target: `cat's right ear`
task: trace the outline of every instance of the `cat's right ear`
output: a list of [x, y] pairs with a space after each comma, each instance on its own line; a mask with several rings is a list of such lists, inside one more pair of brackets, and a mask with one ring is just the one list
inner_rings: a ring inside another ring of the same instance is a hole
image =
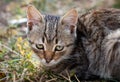
[[29, 30], [31, 30], [34, 23], [41, 22], [43, 21], [43, 16], [42, 15], [34, 6], [30, 5], [27, 7], [27, 22]]

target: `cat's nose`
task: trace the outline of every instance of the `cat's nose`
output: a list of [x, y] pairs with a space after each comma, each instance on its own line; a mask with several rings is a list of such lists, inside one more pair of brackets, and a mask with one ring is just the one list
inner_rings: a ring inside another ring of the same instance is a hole
[[53, 56], [53, 52], [49, 51], [46, 51], [44, 56], [46, 61], [46, 63], [50, 63], [51, 59], [52, 61]]
[[51, 59], [46, 59], [46, 63], [50, 63]]

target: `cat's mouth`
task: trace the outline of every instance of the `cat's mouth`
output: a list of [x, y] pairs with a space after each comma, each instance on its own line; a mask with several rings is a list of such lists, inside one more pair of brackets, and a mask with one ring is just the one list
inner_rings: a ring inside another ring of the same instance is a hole
[[51, 60], [49, 63], [45, 61], [47, 60], [43, 59], [42, 58], [41, 62], [44, 66], [49, 67], [54, 66], [59, 63], [59, 61]]

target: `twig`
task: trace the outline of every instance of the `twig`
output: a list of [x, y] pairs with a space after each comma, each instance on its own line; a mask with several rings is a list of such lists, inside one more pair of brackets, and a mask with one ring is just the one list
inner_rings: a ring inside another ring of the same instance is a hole
[[61, 76], [65, 79], [70, 82], [72, 82], [71, 79], [69, 72], [66, 70], [65, 69], [66, 75], [67, 76], [60, 74], [60, 76]]
[[42, 81], [45, 74], [42, 74], [40, 78], [39, 82], [44, 82]]
[[74, 75], [77, 81], [78, 82], [80, 82], [76, 75]]
[[72, 82], [71, 79], [69, 72], [66, 70], [66, 73], [68, 77], [69, 81], [70, 82]]
[[13, 74], [13, 82], [17, 82], [15, 80], [16, 77], [14, 72]]
[[23, 71], [23, 73], [21, 75], [20, 81], [22, 81], [27, 70], [27, 69], [26, 67]]
[[8, 76], [5, 77], [1, 79], [0, 78], [0, 82], [2, 82], [4, 80], [8, 78]]
[[65, 79], [69, 81], [69, 79], [65, 76], [61, 74], [59, 75], [61, 76]]
[[57, 78], [53, 78], [53, 79], [48, 80], [45, 82], [51, 82], [57, 80]]

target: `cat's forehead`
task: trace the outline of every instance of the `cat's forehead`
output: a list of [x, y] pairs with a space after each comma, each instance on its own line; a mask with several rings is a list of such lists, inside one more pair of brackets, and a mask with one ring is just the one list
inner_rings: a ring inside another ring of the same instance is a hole
[[47, 41], [49, 41], [49, 42], [53, 40], [54, 40], [55, 35], [56, 36], [58, 28], [58, 25], [60, 17], [59, 16], [49, 15], [45, 15], [44, 19], [45, 21], [45, 32], [44, 32], [46, 36]]
[[60, 16], [50, 15], [45, 15], [44, 19], [45, 19], [46, 22], [56, 23], [59, 22], [60, 18]]

